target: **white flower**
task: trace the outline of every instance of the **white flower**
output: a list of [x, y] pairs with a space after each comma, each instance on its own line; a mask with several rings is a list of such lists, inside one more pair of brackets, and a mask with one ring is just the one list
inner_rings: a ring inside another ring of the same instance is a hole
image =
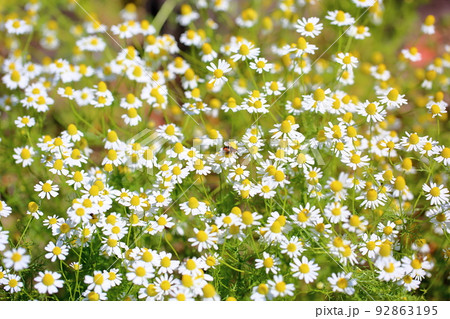
[[34, 287], [39, 291], [37, 292], [44, 294], [44, 293], [53, 294], [58, 292], [58, 288], [62, 288], [64, 283], [63, 280], [60, 280], [61, 275], [58, 273], [46, 270], [43, 272], [39, 272], [39, 275], [33, 279], [37, 282]]
[[312, 17], [307, 19], [305, 18], [299, 19], [297, 20], [297, 24], [295, 25], [296, 29], [296, 31], [302, 35], [303, 36], [308, 36], [313, 38], [317, 36], [321, 33], [321, 31], [323, 28], [323, 24], [319, 23], [320, 19], [316, 17]]
[[351, 295], [355, 292], [354, 286], [356, 285], [356, 280], [351, 278], [352, 274], [353, 273], [349, 273], [341, 272], [339, 273], [333, 273], [328, 279], [328, 280], [332, 286], [333, 291], [342, 292]]
[[30, 256], [26, 255], [26, 249], [21, 247], [17, 248], [14, 248], [10, 250], [4, 252], [4, 257], [3, 262], [6, 268], [12, 268], [16, 271], [19, 271], [27, 268], [30, 261]]
[[424, 184], [423, 184], [422, 188], [426, 193], [426, 199], [431, 201], [431, 205], [442, 205], [446, 203], [449, 203], [449, 197], [450, 199], [449, 190], [443, 185], [439, 185], [439, 186], [435, 183], [430, 181], [430, 185]]
[[225, 60], [219, 59], [217, 66], [212, 62], [211, 61], [210, 66], [206, 66], [208, 70], [213, 73], [213, 77], [209, 82], [209, 83], [213, 83], [216, 88], [216, 86], [220, 87], [223, 84], [229, 80], [224, 75], [232, 70], [229, 63], [228, 64]]
[[299, 258], [295, 258], [290, 264], [291, 270], [293, 272], [293, 276], [301, 280], [304, 280], [307, 284], [312, 282], [317, 278], [318, 274], [318, 270], [321, 268], [317, 265], [319, 264], [314, 263], [314, 259], [310, 260], [309, 261], [307, 257], [303, 256], [300, 262]]
[[59, 188], [58, 185], [52, 185], [54, 181], [48, 180], [44, 183], [41, 181], [33, 187], [36, 192], [41, 192], [37, 195], [44, 200], [44, 198], [51, 199], [49, 198], [54, 197], [58, 196], [58, 192]]

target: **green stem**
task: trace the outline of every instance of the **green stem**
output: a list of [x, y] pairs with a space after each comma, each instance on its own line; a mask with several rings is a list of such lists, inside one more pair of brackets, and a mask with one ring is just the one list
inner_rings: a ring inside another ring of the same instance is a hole
[[16, 249], [19, 246], [22, 240], [30, 225], [32, 220], [34, 219], [31, 215], [30, 218], [26, 226], [24, 231], [19, 239], [18, 243], [16, 245]]

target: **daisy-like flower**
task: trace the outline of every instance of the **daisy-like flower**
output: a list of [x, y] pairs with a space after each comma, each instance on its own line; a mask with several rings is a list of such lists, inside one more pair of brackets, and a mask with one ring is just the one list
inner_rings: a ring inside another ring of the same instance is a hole
[[264, 283], [262, 283], [257, 286], [253, 287], [252, 292], [250, 299], [254, 301], [261, 301], [272, 300], [273, 298], [271, 291], [268, 285]]
[[441, 205], [449, 203], [449, 197], [450, 199], [449, 190], [443, 185], [438, 185], [437, 183], [431, 182], [429, 183], [431, 184], [423, 184], [422, 188], [425, 193], [426, 199], [431, 201], [431, 205]]
[[108, 279], [107, 279], [109, 275], [106, 271], [94, 271], [93, 275], [94, 276], [86, 275], [84, 279], [84, 283], [88, 285], [88, 290], [92, 290], [98, 293], [104, 292], [108, 291], [111, 287], [111, 284]]
[[370, 158], [366, 155], [362, 156], [362, 152], [360, 151], [356, 151], [356, 152], [344, 154], [342, 158], [342, 163], [343, 163], [350, 167], [354, 170], [361, 167], [368, 166], [369, 164]]
[[343, 70], [348, 70], [346, 71], [352, 72], [354, 68], [356, 68], [358, 64], [358, 59], [350, 53], [345, 53], [341, 52], [336, 55], [335, 59], [334, 57], [335, 61], [341, 65]]
[[367, 122], [372, 122], [374, 123], [383, 121], [386, 116], [387, 113], [385, 109], [381, 106], [379, 102], [372, 102], [366, 101], [366, 102], [359, 104], [357, 109], [358, 113], [359, 114], [363, 116], [367, 119]]
[[7, 205], [6, 202], [0, 200], [0, 217], [7, 217], [11, 214], [12, 210], [12, 208]]
[[358, 200], [362, 200], [364, 201], [361, 203], [361, 207], [374, 209], [381, 205], [385, 204], [387, 200], [387, 196], [385, 194], [374, 189], [371, 189], [366, 192], [365, 196], [363, 195], [356, 198]]
[[158, 127], [156, 131], [159, 135], [159, 137], [161, 137], [170, 142], [173, 143], [181, 142], [183, 135], [180, 128], [174, 124], [165, 124], [167, 125], [162, 125]]
[[244, 229], [246, 228], [250, 228], [250, 227], [259, 225], [262, 224], [258, 221], [261, 219], [262, 219], [262, 215], [261, 215], [256, 212], [244, 211], [241, 215], [241, 223], [240, 227]]
[[296, 32], [300, 33], [303, 36], [311, 37], [314, 38], [320, 34], [322, 29], [323, 29], [323, 24], [319, 23], [320, 19], [316, 17], [312, 17], [307, 19], [305, 18], [299, 19], [297, 20], [297, 24], [295, 25], [296, 29]]
[[409, 275], [413, 278], [421, 280], [425, 277], [430, 277], [431, 275], [430, 271], [434, 266], [432, 262], [428, 261], [426, 257], [422, 260], [417, 257], [413, 255], [410, 259], [408, 256], [403, 257], [401, 261], [405, 274]]
[[422, 59], [422, 55], [421, 54], [416, 47], [412, 47], [408, 49], [406, 49], [406, 48], [401, 51], [402, 54], [406, 59], [411, 61], [412, 62], [417, 62], [421, 60]]
[[131, 108], [127, 110], [127, 113], [126, 113], [121, 116], [126, 124], [130, 126], [134, 126], [138, 125], [141, 121], [142, 119], [135, 108]]
[[181, 284], [179, 279], [173, 278], [173, 275], [163, 274], [162, 276], [155, 278], [155, 292], [162, 297], [171, 294], [178, 289], [179, 285]]
[[107, 300], [107, 296], [106, 292], [99, 291], [99, 292], [94, 291], [90, 291], [89, 289], [82, 293], [82, 295], [86, 298], [82, 299], [85, 301], [94, 301]]
[[250, 62], [250, 65], [249, 65], [251, 69], [256, 70], [256, 72], [260, 74], [264, 72], [269, 72], [272, 70], [273, 66], [273, 64], [268, 62], [265, 58], [257, 58], [253, 60], [255, 61]]
[[9, 19], [3, 24], [6, 29], [8, 33], [17, 35], [30, 33], [32, 30], [32, 26], [24, 20], [18, 19]]
[[331, 24], [339, 26], [343, 26], [350, 25], [354, 24], [355, 20], [349, 13], [341, 11], [342, 10], [336, 10], [332, 11], [329, 11], [326, 17], [325, 18], [331, 21]]
[[181, 7], [181, 14], [177, 16], [177, 22], [181, 24], [179, 25], [185, 26], [189, 25], [191, 22], [199, 18], [199, 13], [193, 10], [191, 6], [187, 4], [183, 4]]
[[14, 153], [13, 158], [15, 159], [15, 163], [18, 164], [22, 164], [22, 167], [30, 166], [33, 162], [33, 157], [35, 154], [34, 148], [27, 146], [24, 147], [22, 147], [14, 148]]
[[274, 197], [276, 193], [275, 189], [277, 185], [276, 184], [272, 178], [266, 177], [259, 183], [254, 186], [250, 193], [253, 194], [257, 194], [262, 197], [266, 199]]
[[401, 141], [401, 145], [409, 152], [409, 151], [413, 151], [420, 152], [420, 151], [423, 146], [425, 140], [422, 138], [416, 133], [412, 133], [406, 132], [406, 137], [402, 137]]
[[354, 37], [355, 39], [362, 40], [371, 36], [371, 34], [369, 31], [369, 27], [363, 25], [359, 25], [357, 26], [353, 25], [348, 28], [347, 33], [350, 37]]
[[15, 124], [18, 128], [29, 127], [33, 127], [35, 124], [35, 120], [33, 117], [27, 116], [22, 116], [24, 117], [19, 116], [14, 122]]
[[3, 285], [4, 285], [3, 289], [8, 292], [13, 293], [20, 292], [23, 287], [23, 283], [18, 275], [14, 274], [6, 274], [4, 279], [3, 277]]
[[350, 214], [350, 212], [347, 207], [343, 205], [339, 202], [328, 203], [324, 210], [325, 215], [331, 223], [336, 223], [345, 221], [349, 218]]
[[290, 215], [290, 217], [294, 222], [296, 224], [303, 228], [305, 228], [308, 226], [313, 226], [315, 221], [319, 218], [320, 214], [320, 211], [315, 206], [311, 206], [309, 202], [304, 206], [300, 204], [299, 208], [293, 206], [293, 210], [295, 214]]
[[381, 241], [379, 237], [375, 234], [371, 234], [370, 238], [366, 232], [362, 236], [362, 241], [361, 246], [359, 250], [363, 255], [367, 255], [369, 258], [374, 259], [379, 252], [380, 248]]
[[37, 282], [34, 287], [38, 290], [39, 293], [43, 294], [47, 293], [48, 294], [53, 294], [58, 292], [58, 289], [63, 287], [64, 281], [59, 279], [62, 276], [59, 273], [46, 270], [43, 272], [39, 272], [38, 276], [34, 278], [35, 279], [33, 280]]
[[379, 274], [378, 279], [379, 279], [383, 281], [395, 281], [402, 277], [404, 274], [404, 270], [401, 266], [401, 263], [398, 261], [393, 260], [393, 261], [387, 264], [382, 264], [382, 263], [377, 265]]
[[441, 163], [446, 166], [450, 166], [450, 148], [443, 146], [435, 146], [433, 149], [434, 153], [438, 155], [437, 156], [433, 158], [436, 162]]
[[421, 26], [421, 31], [426, 34], [428, 34], [430, 35], [435, 33], [435, 25], [434, 27], [435, 21], [435, 17], [432, 15], [428, 15], [425, 19], [423, 24]]
[[148, 284], [148, 280], [154, 277], [154, 269], [152, 265], [152, 264], [144, 262], [145, 261], [137, 261], [133, 263], [132, 263], [128, 270], [127, 275], [126, 273], [127, 280], [132, 281], [134, 284], [139, 285], [146, 285]]
[[242, 61], [249, 60], [253, 60], [257, 58], [260, 52], [260, 49], [256, 47], [255, 46], [252, 42], [245, 40], [238, 42], [232, 46], [231, 51], [231, 53], [234, 53], [231, 57], [232, 60], [236, 62], [242, 60]]
[[421, 282], [422, 281], [413, 278], [409, 275], [405, 275], [396, 283], [399, 285], [401, 285], [405, 287], [407, 291], [415, 290], [418, 289]]
[[301, 262], [297, 257], [290, 264], [291, 270], [293, 273], [293, 277], [297, 278], [300, 280], [304, 280], [306, 284], [313, 282], [317, 278], [320, 268], [318, 264], [314, 263], [314, 259], [310, 260], [309, 261], [307, 257], [303, 256]]
[[3, 255], [4, 256], [3, 261], [5, 267], [14, 269], [15, 271], [19, 271], [27, 268], [29, 264], [30, 260], [30, 256], [26, 255], [26, 249], [21, 247], [17, 248], [13, 248], [12, 250], [5, 251]]
[[355, 214], [354, 214], [349, 217], [349, 219], [343, 224], [344, 229], [347, 229], [352, 232], [356, 232], [356, 233], [360, 234], [366, 231], [368, 223], [364, 216], [359, 216]]
[[291, 258], [299, 257], [304, 250], [305, 250], [303, 242], [298, 238], [298, 237], [294, 236], [289, 239], [287, 239], [284, 241], [280, 243], [281, 252], [282, 254], [286, 254]]
[[333, 273], [328, 279], [332, 287], [333, 291], [342, 292], [351, 295], [355, 292], [354, 286], [356, 285], [356, 280], [351, 278], [353, 273], [349, 273], [341, 272], [339, 273]]
[[400, 94], [398, 90], [394, 88], [391, 89], [386, 91], [386, 93], [379, 96], [377, 97], [380, 99], [380, 103], [385, 104], [386, 104], [388, 109], [391, 110], [397, 108], [398, 108], [402, 105], [407, 104], [407, 100], [404, 98], [405, 96], [404, 94]]
[[426, 107], [432, 115], [433, 118], [438, 117], [443, 117], [443, 115], [447, 113], [446, 106], [447, 108], [447, 103], [443, 102], [444, 101], [436, 102], [432, 101], [428, 103], [427, 103]]
[[48, 242], [50, 243], [45, 247], [45, 250], [49, 253], [45, 254], [45, 258], [49, 259], [53, 262], [57, 259], [61, 260], [65, 260], [67, 255], [68, 255], [69, 250], [67, 246], [63, 244], [59, 243], [56, 243], [59, 245], [54, 245], [56, 244], [52, 242]]
[[217, 237], [217, 233], [213, 232], [211, 227], [206, 227], [205, 230], [199, 230], [196, 228], [194, 228], [195, 237], [193, 238], [189, 238], [188, 241], [192, 243], [192, 246], [197, 246], [198, 251], [200, 252], [205, 249], [209, 249], [212, 248], [216, 249], [218, 248], [217, 243], [218, 239]]
[[256, 269], [263, 268], [263, 266], [266, 273], [267, 274], [270, 272], [274, 273], [272, 274], [277, 274], [280, 269], [279, 267], [280, 261], [278, 258], [265, 252], [263, 252], [263, 258], [261, 259], [256, 259], [255, 262], [255, 267]]
[[176, 260], [172, 260], [172, 255], [171, 253], [161, 252], [159, 256], [160, 258], [160, 262], [159, 267], [158, 274], [166, 273], [171, 274], [179, 267], [180, 263], [180, 261]]
[[207, 205], [203, 202], [194, 197], [192, 197], [186, 202], [184, 202], [180, 204], [180, 209], [187, 215], [191, 214], [195, 216], [198, 215], [202, 215], [206, 213], [207, 209]]
[[273, 276], [273, 280], [268, 280], [268, 284], [271, 290], [271, 294], [275, 297], [293, 296], [295, 287], [294, 284], [287, 283], [283, 280], [283, 276], [277, 275]]
[[305, 110], [310, 111], [317, 113], [325, 113], [328, 109], [332, 107], [334, 99], [328, 95], [331, 94], [331, 90], [327, 89], [323, 90], [322, 88], [317, 88], [312, 94], [308, 95], [303, 95], [303, 106]]
[[36, 192], [41, 192], [37, 195], [41, 198], [44, 199], [44, 198], [49, 199], [52, 197], [54, 197], [58, 196], [58, 192], [59, 188], [58, 185], [53, 185], [53, 181], [49, 180], [48, 179], [45, 183], [41, 181], [33, 187]]
[[364, 8], [370, 7], [374, 5], [376, 0], [351, 0], [354, 2], [357, 7]]
[[300, 132], [296, 131], [299, 127], [299, 124], [292, 123], [290, 120], [285, 120], [281, 122], [283, 123], [275, 124], [275, 128], [269, 131], [272, 135], [271, 139], [281, 139], [286, 140], [288, 139], [293, 140], [297, 140], [301, 142], [306, 138]]
[[229, 63], [228, 64], [225, 60], [219, 59], [217, 66], [212, 62], [211, 61], [210, 66], [206, 66], [208, 70], [213, 73], [213, 78], [208, 82], [216, 87], [218, 87], [222, 86], [222, 85], [229, 80], [225, 76], [225, 74], [230, 72], [232, 70]]

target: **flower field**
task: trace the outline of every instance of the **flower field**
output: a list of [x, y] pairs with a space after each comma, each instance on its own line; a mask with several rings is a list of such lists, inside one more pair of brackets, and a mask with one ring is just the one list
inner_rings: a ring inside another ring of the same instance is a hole
[[351, 0], [246, 0], [148, 1], [56, 0], [0, 1], [0, 300], [145, 300], [149, 301], [178, 300], [449, 300], [450, 225], [448, 92], [450, 81], [450, 11], [443, 8], [428, 14], [427, 1]]

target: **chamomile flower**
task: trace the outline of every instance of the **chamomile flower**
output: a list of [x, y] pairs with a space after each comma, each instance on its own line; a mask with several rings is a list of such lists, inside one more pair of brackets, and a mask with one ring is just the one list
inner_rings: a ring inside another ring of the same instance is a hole
[[3, 257], [3, 262], [5, 266], [5, 267], [14, 269], [14, 271], [19, 271], [27, 268], [31, 259], [29, 255], [26, 255], [26, 249], [21, 247], [17, 247], [19, 248], [13, 248], [12, 250], [8, 250], [3, 253], [4, 259]]
[[160, 259], [159, 268], [157, 273], [160, 274], [167, 274], [165, 273], [171, 274], [179, 267], [180, 263], [180, 261], [176, 260], [172, 260], [172, 255], [171, 253], [167, 253], [163, 251], [159, 255]]
[[294, 284], [288, 283], [287, 283], [283, 280], [283, 276], [277, 275], [273, 276], [273, 280], [268, 280], [268, 284], [270, 288], [271, 296], [272, 294], [275, 298], [278, 297], [292, 296], [294, 293]]
[[355, 20], [349, 13], [341, 11], [342, 10], [336, 10], [332, 11], [328, 11], [328, 13], [326, 17], [325, 18], [331, 21], [331, 24], [339, 26], [345, 26], [354, 24]]
[[449, 203], [450, 196], [449, 194], [449, 190], [443, 185], [438, 185], [437, 183], [431, 182], [429, 183], [431, 184], [423, 184], [422, 188], [425, 193], [425, 195], [426, 199], [430, 201], [431, 205], [441, 205]]
[[388, 265], [380, 264], [377, 265], [379, 269], [378, 271], [379, 273], [378, 279], [382, 280], [383, 281], [395, 281], [402, 277], [404, 274], [404, 270], [401, 266], [401, 263], [398, 261], [393, 260], [393, 261], [387, 264]]
[[299, 257], [305, 249], [304, 244], [298, 237], [294, 236], [289, 239], [287, 239], [284, 241], [280, 243], [281, 252], [282, 254], [286, 254], [291, 258]]
[[242, 40], [244, 41], [238, 42], [232, 46], [231, 51], [232, 54], [231, 59], [236, 62], [242, 60], [242, 61], [249, 60], [254, 60], [259, 56], [260, 50], [259, 48], [255, 47], [255, 45], [251, 42], [246, 40]]
[[297, 278], [300, 280], [304, 280], [307, 284], [315, 281], [318, 276], [318, 272], [320, 268], [314, 261], [314, 259], [310, 260], [306, 257], [304, 255], [300, 261], [297, 257], [292, 260], [294, 261], [290, 263], [291, 270], [293, 273], [293, 277]]
[[207, 68], [209, 71], [213, 73], [213, 78], [208, 82], [216, 87], [221, 87], [224, 83], [228, 81], [228, 78], [225, 77], [225, 74], [230, 72], [232, 70], [229, 63], [228, 64], [225, 60], [219, 59], [217, 66], [212, 62], [210, 64]]
[[415, 279], [421, 280], [426, 277], [430, 277], [431, 275], [430, 271], [434, 266], [432, 262], [428, 261], [426, 256], [424, 259], [420, 259], [416, 256], [412, 255], [411, 258], [406, 256], [401, 259], [403, 269], [405, 274], [410, 276]]
[[383, 121], [387, 114], [386, 110], [377, 102], [371, 102], [367, 101], [358, 105], [358, 113], [363, 116], [367, 119], [367, 122], [371, 122], [374, 123]]
[[57, 242], [56, 246], [54, 242], [49, 242], [49, 243], [45, 248], [45, 250], [49, 253], [45, 254], [45, 258], [49, 259], [53, 262], [57, 259], [61, 260], [65, 260], [69, 252], [69, 250], [67, 246], [61, 243]]
[[26, 34], [31, 32], [33, 28], [32, 27], [29, 23], [24, 20], [20, 19], [9, 19], [3, 24], [6, 29], [8, 33], [17, 35]]
[[335, 58], [335, 61], [340, 64], [342, 69], [347, 71], [352, 72], [354, 68], [356, 68], [358, 64], [358, 59], [350, 53], [347, 53], [339, 52]]
[[6, 291], [11, 293], [15, 293], [21, 291], [24, 285], [19, 276], [15, 274], [6, 274], [4, 279], [3, 282], [4, 287], [2, 288]]
[[366, 193], [365, 195], [359, 196], [355, 199], [364, 201], [361, 203], [361, 207], [374, 209], [380, 206], [380, 205], [384, 205], [387, 200], [387, 196], [383, 193], [379, 192], [375, 189], [369, 189]]
[[58, 185], [53, 185], [53, 181], [49, 180], [48, 179], [45, 183], [41, 181], [33, 187], [36, 192], [39, 192], [38, 196], [43, 199], [45, 198], [49, 200], [51, 197], [55, 197], [59, 195], [58, 194], [59, 189]]
[[384, 94], [378, 96], [379, 99], [381, 104], [386, 104], [388, 109], [390, 110], [401, 107], [401, 105], [407, 104], [407, 100], [404, 98], [405, 96], [404, 94], [400, 94], [398, 90], [394, 88], [393, 88], [389, 90]]
[[255, 262], [255, 269], [264, 268], [264, 269], [267, 275], [270, 272], [274, 273], [272, 274], [277, 274], [280, 269], [279, 264], [280, 264], [280, 260], [276, 257], [267, 253], [268, 252], [263, 252], [263, 258], [261, 259], [256, 259]]
[[200, 230], [196, 228], [194, 228], [195, 237], [187, 239], [190, 243], [191, 242], [193, 247], [197, 247], [197, 250], [200, 252], [205, 249], [209, 249], [212, 248], [217, 249], [217, 244], [218, 240], [217, 235], [215, 232], [213, 232], [211, 227], [206, 227], [205, 230]]
[[366, 233], [365, 232], [362, 236], [362, 242], [360, 246], [360, 251], [363, 255], [367, 255], [369, 258], [374, 259], [379, 252], [380, 248], [381, 241], [379, 237], [375, 234], [371, 234], [370, 236]]
[[434, 158], [435, 161], [439, 163], [441, 163], [446, 166], [449, 166], [450, 164], [450, 148], [443, 146], [436, 145], [433, 149], [433, 151], [436, 155]]
[[335, 291], [345, 293], [352, 296], [355, 291], [356, 280], [352, 278], [352, 273], [349, 273], [341, 272], [339, 273], [333, 273], [328, 279], [332, 287], [333, 291]]
[[54, 272], [46, 270], [43, 272], [39, 272], [38, 276], [33, 279], [37, 283], [33, 286], [38, 290], [39, 293], [46, 294], [53, 294], [58, 292], [59, 288], [63, 288], [64, 281], [58, 278], [61, 278], [61, 274]]
[[335, 223], [342, 222], [346, 221], [350, 216], [350, 212], [347, 207], [347, 206], [341, 204], [341, 202], [328, 203], [324, 210], [325, 215], [331, 223]]
[[18, 164], [22, 164], [22, 167], [26, 167], [31, 165], [33, 162], [33, 157], [35, 154], [34, 148], [27, 146], [23, 147], [14, 148], [14, 153], [13, 158], [15, 159], [15, 163]]
[[412, 62], [417, 62], [421, 60], [422, 59], [422, 55], [421, 54], [416, 47], [412, 47], [408, 49], [404, 48], [401, 52], [404, 57]]
[[137, 285], [148, 285], [148, 280], [154, 277], [155, 276], [154, 271], [154, 269], [152, 265], [143, 261], [134, 261], [130, 266], [126, 275], [127, 279]]
[[0, 217], [7, 217], [11, 214], [12, 210], [12, 208], [6, 204], [6, 202], [0, 200]]
[[403, 285], [406, 289], [408, 291], [414, 290], [418, 289], [421, 282], [422, 281], [413, 278], [409, 275], [405, 275], [396, 283], [399, 285]]
[[426, 34], [428, 34], [430, 35], [435, 33], [435, 25], [434, 27], [435, 21], [435, 17], [432, 15], [428, 15], [421, 26], [421, 31]]
[[295, 27], [296, 27], [296, 31], [302, 35], [303, 36], [310, 37], [314, 38], [320, 34], [322, 29], [323, 29], [323, 24], [319, 23], [320, 19], [316, 17], [312, 17], [310, 18], [306, 18], [298, 19], [296, 24]]
[[260, 74], [264, 72], [269, 72], [272, 70], [273, 66], [273, 64], [268, 62], [265, 58], [260, 57], [260, 58], [253, 59], [255, 60], [249, 63], [251, 64], [249, 65], [251, 69], [256, 70], [256, 72]]
[[21, 117], [19, 116], [14, 122], [15, 124], [18, 128], [29, 127], [29, 128], [34, 126], [35, 124], [35, 120], [34, 118], [29, 116], [25, 116]]

